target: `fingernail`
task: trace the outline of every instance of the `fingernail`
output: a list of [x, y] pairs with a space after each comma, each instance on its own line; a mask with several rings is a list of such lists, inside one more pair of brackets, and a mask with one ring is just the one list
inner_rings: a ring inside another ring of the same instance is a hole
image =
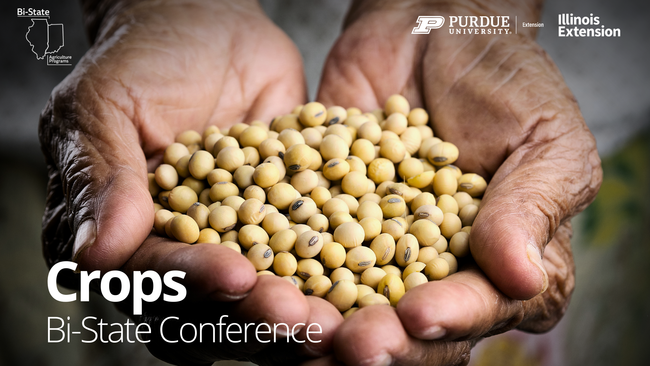
[[[286, 325], [280, 324], [279, 326], [275, 327], [275, 334], [280, 336], [284, 338], [295, 335], [296, 334], [305, 326], [303, 325], [298, 327], [296, 326], [293, 327], [288, 329], [288, 325]], [[291, 332], [293, 333], [288, 333], [287, 330], [293, 331]]]
[[223, 301], [227, 302], [236, 301], [240, 300], [248, 296], [249, 292], [236, 294], [229, 294], [222, 292], [216, 291], [210, 294], [210, 299], [212, 300], [219, 301]]
[[540, 294], [545, 292], [547, 289], [549, 284], [548, 275], [545, 269], [542, 261], [541, 254], [537, 247], [531, 244], [527, 244], [527, 254], [530, 261], [539, 268], [542, 273], [543, 277], [543, 285]]
[[78, 262], [79, 257], [82, 252], [94, 244], [97, 234], [97, 229], [95, 220], [91, 219], [88, 219], [81, 224], [77, 230], [73, 247], [73, 256], [72, 260], [75, 262]]
[[446, 329], [438, 325], [435, 325], [425, 330], [423, 333], [424, 338], [428, 339], [429, 340], [436, 340], [441, 338], [445, 336], [446, 334]]
[[365, 365], [380, 366], [388, 366], [392, 364], [392, 358], [390, 354], [383, 354], [373, 358], [365, 360], [366, 361], [361, 364]]

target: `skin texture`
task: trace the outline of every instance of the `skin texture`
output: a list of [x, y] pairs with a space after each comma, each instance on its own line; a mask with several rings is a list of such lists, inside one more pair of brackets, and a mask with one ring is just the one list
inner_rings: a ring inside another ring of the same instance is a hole
[[[381, 107], [390, 94], [401, 93], [411, 102], [411, 108], [422, 107], [430, 111], [430, 123], [436, 136], [456, 144], [461, 152], [457, 164], [462, 170], [479, 173], [490, 182], [471, 233], [471, 253], [477, 264], [468, 263], [459, 272], [440, 281], [427, 283], [408, 292], [395, 309], [377, 306], [362, 309], [347, 319], [337, 331], [334, 342], [336, 359], [347, 364], [377, 365], [392, 364], [418, 364], [445, 365], [468, 364], [471, 347], [481, 338], [514, 328], [534, 332], [544, 332], [552, 328], [564, 314], [574, 287], [574, 267], [570, 244], [571, 231], [570, 218], [585, 208], [594, 198], [600, 185], [602, 173], [594, 139], [584, 123], [576, 102], [555, 66], [542, 49], [531, 38], [533, 33], [508, 36], [465, 36], [433, 31], [427, 36], [411, 36], [418, 14], [454, 15], [515, 14], [534, 22], [540, 9], [535, 3], [521, 3], [521, 8], [508, 11], [503, 3], [481, 8], [477, 2], [449, 3], [406, 1], [399, 3], [358, 1], [353, 4], [346, 20], [345, 30], [330, 53], [324, 72], [318, 97], [325, 105], [359, 106], [363, 111]], [[313, 364], [334, 364], [332, 359], [323, 359]]]
[[[169, 315], [179, 316], [178, 324], [218, 322], [220, 315], [230, 315], [226, 322], [319, 323], [323, 328], [322, 342], [316, 345], [284, 344], [169, 344], [155, 337], [148, 346], [153, 355], [175, 364], [202, 365], [220, 359], [249, 359], [262, 364], [286, 364], [314, 358], [307, 364], [467, 364], [471, 347], [482, 338], [514, 328], [541, 333], [555, 325], [566, 309], [574, 284], [570, 219], [593, 200], [601, 180], [600, 163], [591, 134], [585, 126], [576, 103], [555, 66], [529, 36], [449, 36], [440, 31], [427, 36], [410, 35], [418, 14], [514, 14], [533, 22], [539, 10], [538, 3], [498, 4], [491, 8], [475, 2], [460, 4], [408, 1], [353, 2], [343, 33], [328, 57], [318, 98], [326, 105], [359, 106], [363, 111], [381, 107], [390, 94], [401, 93], [415, 106], [429, 109], [435, 135], [456, 144], [461, 152], [457, 166], [483, 175], [490, 183], [471, 233], [471, 253], [476, 260], [445, 280], [424, 284], [407, 293], [396, 308], [372, 306], [359, 310], [345, 321], [332, 305], [321, 299], [306, 297], [282, 278], [257, 277], [251, 263], [231, 249], [214, 245], [189, 245], [150, 235], [153, 215], [146, 174], [160, 163], [163, 150], [179, 132], [192, 128], [200, 132], [211, 123], [224, 127], [257, 119], [268, 120], [306, 101], [300, 56], [294, 46], [262, 13], [254, 2], [163, 1], [86, 3], [88, 29], [93, 46], [71, 74], [54, 91], [41, 117], [40, 135], [50, 177], [43, 227], [44, 252], [49, 264], [74, 258], [83, 270], [165, 271], [184, 270], [188, 299], [177, 304], [159, 302], [145, 305], [144, 314], [133, 318], [156, 327]], [[76, 276], [69, 274], [60, 283], [75, 287]], [[128, 302], [117, 306], [130, 314]], [[305, 336], [303, 327], [296, 338]], [[243, 33], [240, 24], [250, 26]]]

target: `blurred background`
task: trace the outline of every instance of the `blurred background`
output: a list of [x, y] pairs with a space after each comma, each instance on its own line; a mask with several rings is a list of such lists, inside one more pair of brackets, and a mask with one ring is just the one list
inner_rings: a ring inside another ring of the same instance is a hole
[[[587, 123], [596, 136], [605, 174], [601, 190], [595, 202], [582, 214], [573, 220], [575, 232], [573, 242], [577, 271], [577, 284], [571, 305], [565, 317], [555, 329], [545, 335], [530, 335], [515, 331], [484, 340], [473, 350], [472, 365], [649, 365], [650, 357], [646, 333], [650, 325], [650, 217], [650, 118], [649, 66], [650, 3], [632, 0], [612, 1], [550, 0], [546, 3], [538, 40], [558, 65], [579, 103]], [[51, 11], [51, 23], [63, 23], [66, 43], [59, 53], [72, 56], [73, 64], [81, 58], [88, 46], [82, 26], [80, 7], [76, 0], [38, 0], [24, 1], [10, 0], [0, 3], [0, 234], [0, 365], [162, 365], [140, 344], [113, 345], [69, 343], [47, 344], [47, 317], [56, 316], [80, 319], [91, 314], [110, 322], [126, 322], [126, 317], [96, 295], [89, 303], [59, 303], [51, 298], [46, 287], [47, 269], [41, 253], [40, 233], [46, 186], [46, 173], [37, 138], [38, 117], [51, 91], [73, 68], [65, 66], [49, 66], [34, 56], [24, 36], [31, 20], [15, 16], [17, 7], [45, 8]], [[345, 0], [280, 1], [260, 0], [269, 15], [297, 44], [304, 58], [310, 96], [314, 97], [327, 52], [336, 39], [349, 2]], [[607, 27], [622, 29], [622, 38], [557, 38], [557, 13], [596, 14]]]

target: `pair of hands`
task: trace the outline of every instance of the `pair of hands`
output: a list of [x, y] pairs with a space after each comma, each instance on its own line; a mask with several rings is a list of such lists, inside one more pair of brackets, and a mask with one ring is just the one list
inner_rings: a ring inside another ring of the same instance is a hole
[[[163, 149], [186, 128], [201, 131], [210, 125], [227, 126], [256, 119], [268, 120], [307, 100], [301, 57], [292, 42], [267, 18], [255, 1], [170, 1], [116, 2], [87, 13], [98, 31], [92, 47], [73, 71], [54, 91], [41, 117], [40, 134], [50, 178], [43, 228], [44, 251], [49, 264], [74, 257], [83, 270], [185, 270], [188, 300], [174, 307], [152, 304], [140, 319], [157, 329], [162, 318], [174, 313], [183, 322], [217, 322], [220, 314], [230, 314], [229, 321], [321, 325], [320, 343], [169, 344], [156, 337], [147, 345], [155, 356], [177, 364], [209, 364], [216, 359], [249, 359], [259, 363], [356, 364], [460, 364], [468, 362], [471, 348], [480, 338], [515, 328], [537, 332], [548, 330], [564, 315], [574, 284], [574, 270], [570, 244], [571, 230], [569, 219], [594, 200], [602, 175], [593, 137], [583, 122], [577, 104], [555, 66], [532, 40], [523, 36], [456, 36], [433, 31], [430, 36], [410, 35], [419, 14], [466, 14], [473, 9], [460, 6], [360, 0], [352, 4], [343, 33], [328, 56], [317, 99], [327, 105], [357, 106], [366, 111], [380, 107], [390, 94], [403, 93], [412, 104], [429, 110], [435, 134], [456, 144], [462, 153], [456, 165], [491, 179], [471, 235], [471, 251], [476, 263], [443, 280], [419, 286], [403, 297], [396, 309], [382, 306], [364, 308], [346, 320], [323, 298], [306, 297], [284, 279], [257, 275], [246, 258], [225, 247], [206, 245], [191, 246], [151, 235], [153, 209], [145, 175], [161, 162]], [[306, 326], [295, 337], [305, 340]]]

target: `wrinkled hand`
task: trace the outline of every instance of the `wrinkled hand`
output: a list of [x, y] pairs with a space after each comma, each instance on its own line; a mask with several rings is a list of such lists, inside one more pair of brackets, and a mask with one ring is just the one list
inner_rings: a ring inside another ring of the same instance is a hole
[[[181, 270], [187, 273], [184, 284], [188, 291], [188, 300], [176, 306], [149, 305], [140, 319], [156, 326], [165, 315], [176, 314], [184, 321], [213, 321], [217, 314], [231, 314], [230, 320], [293, 324], [319, 322], [323, 328], [322, 342], [307, 348], [295, 344], [285, 347], [283, 358], [297, 358], [317, 355], [331, 347], [331, 332], [343, 319], [321, 299], [307, 299], [295, 288], [280, 278], [257, 279], [255, 270], [246, 258], [225, 247], [213, 245], [187, 245], [150, 235], [154, 214], [147, 183], [147, 173], [160, 163], [164, 148], [174, 141], [175, 134], [188, 129], [202, 131], [209, 125], [225, 126], [257, 119], [268, 120], [304, 102], [306, 95], [301, 57], [292, 42], [266, 18], [255, 1], [170, 1], [118, 2], [104, 7], [106, 15], [103, 20], [91, 19], [90, 23], [98, 26], [97, 36], [91, 48], [68, 77], [55, 89], [41, 117], [40, 138], [49, 173], [47, 205], [43, 220], [44, 252], [49, 264], [74, 258], [83, 270], [109, 270], [121, 268], [127, 272], [153, 270], [163, 273], [169, 270]], [[208, 364], [217, 359], [247, 357], [260, 362], [278, 358], [276, 348], [254, 342], [245, 346], [223, 347], [219, 344], [171, 345], [155, 338], [148, 346], [155, 355], [171, 362], [183, 364]], [[61, 282], [73, 285], [72, 278]]]
[[522, 35], [487, 36], [450, 35], [445, 29], [433, 30], [430, 35], [411, 35], [417, 15], [477, 15], [486, 10], [435, 3], [371, 1], [360, 0], [353, 3], [343, 32], [330, 54], [325, 67], [318, 99], [327, 105], [356, 106], [368, 111], [381, 107], [390, 94], [404, 94], [413, 105], [427, 108], [435, 135], [457, 145], [461, 153], [456, 164], [464, 171], [480, 173], [490, 182], [471, 232], [471, 253], [476, 263], [441, 281], [427, 283], [407, 292], [395, 310], [385, 305], [360, 310], [345, 321], [337, 331], [334, 342], [336, 358], [348, 364], [462, 364], [468, 362], [471, 348], [480, 338], [515, 328], [536, 332], [548, 331], [563, 316], [574, 286], [574, 267], [570, 244], [571, 230], [569, 219], [582, 210], [593, 200], [600, 185], [602, 173], [594, 139], [584, 123], [577, 104], [554, 64], [534, 41]]

